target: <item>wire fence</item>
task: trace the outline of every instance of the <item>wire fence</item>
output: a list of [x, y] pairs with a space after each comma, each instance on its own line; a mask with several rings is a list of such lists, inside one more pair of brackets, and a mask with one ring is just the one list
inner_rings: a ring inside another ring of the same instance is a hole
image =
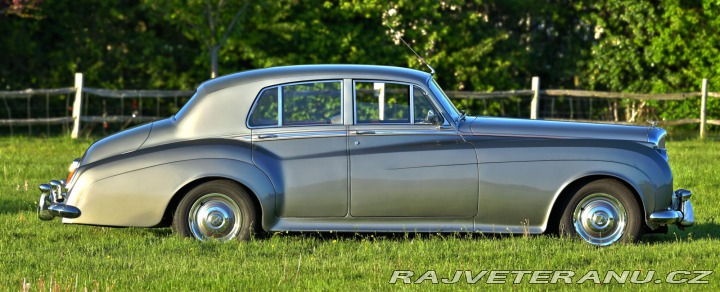
[[[448, 95], [459, 108], [470, 109], [471, 114], [490, 116], [628, 124], [646, 124], [651, 120], [662, 126], [700, 124], [699, 136], [704, 138], [707, 125], [720, 125], [720, 120], [707, 120], [707, 99], [720, 97], [720, 93], [707, 91], [707, 81], [703, 79], [701, 92], [654, 94], [554, 89], [540, 90], [539, 79], [534, 77], [531, 89], [490, 92], [446, 91]], [[178, 111], [194, 94], [195, 90], [119, 90], [82, 87], [82, 74], [76, 74], [76, 87], [48, 89], [32, 89], [13, 91], [0, 91], [2, 102], [0, 113], [0, 134], [56, 135], [69, 133], [74, 137], [81, 135], [108, 135], [135, 125], [169, 117]], [[682, 108], [683, 112], [668, 118], [667, 112]], [[678, 102], [686, 102], [683, 107], [678, 106]]]
[[33, 135], [44, 134], [48, 136], [71, 133], [76, 137], [80, 133], [87, 135], [95, 134], [106, 135], [123, 130], [131, 126], [165, 118], [177, 112], [196, 91], [169, 90], [119, 90], [82, 87], [82, 75], [76, 75], [76, 87], [49, 89], [31, 89], [15, 91], [0, 91], [0, 96], [3, 108], [0, 112], [0, 134], [24, 134]]
[[82, 110], [79, 120], [83, 126], [79, 131], [86, 134], [95, 131], [100, 131], [104, 134], [122, 130], [130, 126], [166, 118], [177, 112], [189, 99], [196, 91], [154, 90], [115, 90], [91, 88], [82, 88]]
[[65, 109], [69, 108], [72, 97], [77, 91], [73, 86], [68, 88], [46, 89], [30, 89], [18, 91], [0, 91], [0, 98], [2, 101], [4, 113], [6, 118], [0, 119], [0, 126], [6, 126], [10, 135], [14, 135], [17, 127], [26, 126], [28, 135], [33, 135], [33, 130], [38, 131], [43, 125], [46, 129], [47, 133], [50, 133], [51, 125], [62, 125], [63, 132], [67, 132], [72, 121], [72, 117]]
[[[720, 127], [720, 120], [707, 120], [708, 106], [708, 98], [719, 98], [720, 92], [708, 92], [707, 79], [701, 79], [701, 92], [691, 92], [656, 94], [599, 91], [555, 89], [540, 89], [539, 77], [533, 77], [532, 88], [528, 90], [518, 90], [486, 92], [449, 91], [445, 93], [463, 108], [474, 108], [478, 110], [475, 114], [491, 116], [511, 116], [522, 118], [603, 123], [628, 124], [657, 124], [661, 126], [672, 126], [694, 124], [699, 124], [699, 136], [704, 139], [708, 124]], [[508, 102], [516, 104], [511, 112], [507, 110]]]

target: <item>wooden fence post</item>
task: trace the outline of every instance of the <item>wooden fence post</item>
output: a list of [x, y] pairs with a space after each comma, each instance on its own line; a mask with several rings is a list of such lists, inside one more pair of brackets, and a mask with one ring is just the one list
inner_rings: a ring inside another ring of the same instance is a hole
[[75, 99], [73, 103], [73, 107], [72, 118], [74, 123], [73, 128], [71, 134], [71, 138], [75, 139], [78, 137], [80, 126], [80, 120], [82, 101], [82, 97], [83, 77], [82, 73], [75, 73], [75, 87], [76, 91], [75, 95]]
[[708, 93], [707, 83], [707, 79], [705, 77], [702, 81], [701, 105], [700, 120], [700, 137], [702, 140], [705, 136], [706, 122], [706, 108]]
[[533, 119], [537, 119], [538, 117], [539, 97], [540, 81], [539, 77], [536, 76], [532, 78], [532, 86], [531, 90], [533, 91], [533, 95], [531, 103], [531, 114], [530, 118]]

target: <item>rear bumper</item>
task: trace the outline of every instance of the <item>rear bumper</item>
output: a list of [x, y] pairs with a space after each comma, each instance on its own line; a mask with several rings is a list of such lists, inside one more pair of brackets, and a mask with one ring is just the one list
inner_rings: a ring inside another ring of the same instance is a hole
[[650, 215], [649, 221], [658, 225], [664, 225], [675, 224], [682, 229], [686, 227], [694, 225], [694, 213], [690, 198], [692, 195], [691, 191], [683, 189], [679, 189], [674, 192], [671, 205], [667, 210], [655, 212]]
[[41, 192], [40, 198], [38, 202], [38, 215], [39, 219], [46, 221], [54, 219], [55, 217], [70, 218], [76, 218], [80, 216], [81, 212], [77, 207], [65, 204], [65, 200], [67, 199], [67, 190], [65, 185], [65, 181], [59, 180], [54, 180], [47, 184], [38, 185]]

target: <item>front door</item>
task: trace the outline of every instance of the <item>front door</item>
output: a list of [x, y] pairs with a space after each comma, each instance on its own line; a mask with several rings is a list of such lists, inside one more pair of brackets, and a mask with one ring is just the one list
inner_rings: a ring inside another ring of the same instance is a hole
[[476, 155], [473, 146], [465, 141], [442, 117], [431, 97], [420, 86], [402, 83], [355, 80], [354, 85], [355, 124], [349, 127], [348, 144], [350, 159], [350, 215], [356, 217], [435, 217], [458, 218], [475, 217], [478, 209], [478, 175]]

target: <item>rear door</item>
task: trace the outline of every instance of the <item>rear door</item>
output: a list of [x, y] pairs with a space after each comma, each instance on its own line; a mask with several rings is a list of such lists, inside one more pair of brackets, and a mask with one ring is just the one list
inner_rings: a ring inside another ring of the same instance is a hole
[[347, 129], [343, 122], [343, 80], [325, 80], [281, 85], [264, 89], [257, 98], [248, 122], [248, 127], [252, 129], [253, 160], [271, 179], [278, 193], [276, 201], [276, 216], [281, 217], [345, 217], [348, 212], [348, 182]]

